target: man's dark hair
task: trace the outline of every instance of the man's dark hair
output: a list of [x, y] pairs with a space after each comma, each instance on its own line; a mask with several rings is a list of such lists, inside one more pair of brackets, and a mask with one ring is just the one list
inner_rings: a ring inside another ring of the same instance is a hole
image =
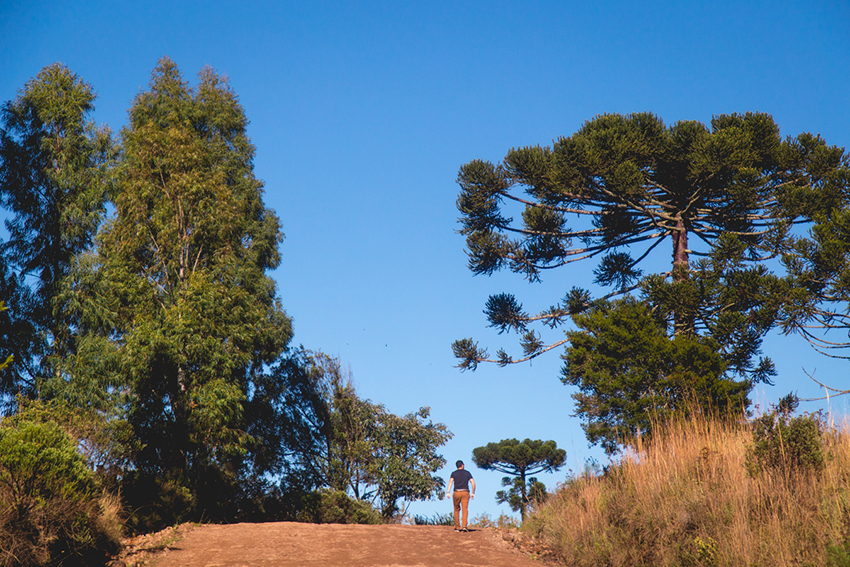
[[458, 460], [456, 463], [456, 466], [459, 470], [464, 464], [462, 460]]

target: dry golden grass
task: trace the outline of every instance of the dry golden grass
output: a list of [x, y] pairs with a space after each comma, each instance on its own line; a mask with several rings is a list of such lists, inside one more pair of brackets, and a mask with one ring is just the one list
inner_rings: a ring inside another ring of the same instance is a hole
[[658, 429], [651, 444], [636, 443], [636, 448], [603, 475], [578, 477], [563, 485], [523, 526], [523, 530], [543, 541], [570, 566], [720, 566], [737, 567], [824, 566], [850, 566], [850, 555], [845, 543], [850, 537], [850, 434], [847, 427], [830, 427], [824, 438], [827, 460], [825, 469], [819, 472], [768, 471], [751, 477], [747, 471], [747, 452], [754, 439], [745, 423], [697, 418]]

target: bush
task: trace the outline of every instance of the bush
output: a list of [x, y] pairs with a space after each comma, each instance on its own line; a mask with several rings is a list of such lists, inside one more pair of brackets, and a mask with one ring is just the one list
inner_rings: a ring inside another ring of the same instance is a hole
[[363, 524], [383, 524], [382, 516], [367, 502], [349, 497], [345, 492], [333, 490], [321, 490], [305, 495], [303, 509], [295, 516], [298, 521], [317, 523]]
[[48, 565], [102, 565], [120, 548], [121, 525], [117, 500], [105, 495], [99, 488], [93, 472], [87, 467], [84, 457], [77, 452], [73, 439], [53, 422], [35, 422], [19, 419], [8, 419], [0, 427], [0, 566], [25, 565], [37, 566]]
[[414, 525], [446, 526], [454, 526], [454, 517], [453, 513], [443, 513], [445, 514], [436, 513], [431, 517], [420, 515], [413, 515], [413, 521]]
[[754, 421], [752, 426], [753, 444], [748, 451], [747, 460], [747, 468], [752, 476], [767, 470], [776, 471], [789, 478], [795, 477], [795, 473], [819, 472], [825, 468], [825, 454], [823, 432], [823, 420], [820, 413], [791, 417], [799, 402], [792, 393], [781, 400], [779, 406]]

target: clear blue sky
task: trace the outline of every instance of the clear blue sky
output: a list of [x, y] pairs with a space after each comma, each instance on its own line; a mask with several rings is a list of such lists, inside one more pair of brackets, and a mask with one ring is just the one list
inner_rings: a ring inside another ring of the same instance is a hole
[[[550, 306], [574, 285], [590, 287], [592, 265], [575, 264], [532, 285], [511, 274], [474, 278], [467, 268], [463, 237], [457, 235], [456, 176], [459, 166], [475, 158], [499, 161], [510, 147], [550, 143], [599, 113], [652, 111], [669, 123], [688, 118], [708, 122], [715, 113], [758, 111], [771, 113], [785, 136], [811, 131], [842, 147], [850, 143], [850, 4], [841, 1], [629, 2], [460, 2], [238, 2], [216, 1], [77, 2], [0, 0], [0, 101], [8, 100], [44, 66], [59, 60], [92, 84], [99, 96], [94, 119], [119, 131], [134, 96], [146, 86], [159, 57], [170, 56], [190, 81], [207, 64], [228, 77], [250, 120], [249, 134], [257, 148], [255, 174], [265, 182], [266, 202], [280, 216], [286, 235], [277, 277], [281, 301], [294, 320], [295, 342], [339, 357], [352, 370], [359, 393], [402, 415], [425, 405], [456, 435], [443, 449], [448, 462], [464, 458], [480, 486], [472, 513], [509, 511], [493, 502], [501, 475], [477, 470], [471, 463], [472, 448], [508, 437], [553, 439], [568, 452], [565, 470], [542, 478], [550, 487], [593, 457], [605, 462], [598, 450], [589, 448], [573, 412], [572, 391], [558, 381], [558, 354], [518, 367], [459, 373], [449, 347], [454, 339], [473, 336], [491, 350], [516, 347], [513, 338], [490, 333], [481, 311], [489, 294], [511, 291], [532, 311]], [[820, 394], [803, 372], [845, 387], [849, 366], [823, 359], [798, 338], [772, 337], [765, 346], [779, 369], [776, 387], [760, 388], [754, 397], [762, 406], [795, 389], [804, 398]], [[446, 502], [416, 504], [415, 513], [448, 512]], [[845, 401], [833, 400], [833, 411], [846, 414]]]

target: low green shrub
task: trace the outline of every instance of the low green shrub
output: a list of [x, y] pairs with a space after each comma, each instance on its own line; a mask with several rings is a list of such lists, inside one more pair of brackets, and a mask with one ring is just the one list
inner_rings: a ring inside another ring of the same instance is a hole
[[304, 496], [302, 508], [295, 518], [299, 521], [317, 523], [362, 524], [382, 524], [383, 520], [379, 512], [367, 502], [353, 498], [344, 492], [333, 490], [319, 490]]
[[796, 473], [820, 472], [824, 469], [826, 457], [823, 418], [819, 413], [790, 417], [799, 404], [797, 397], [792, 394], [782, 399], [777, 407], [754, 421], [752, 425], [753, 443], [748, 452], [746, 462], [748, 473], [755, 475], [767, 470], [779, 472], [786, 476]]
[[450, 526], [454, 526], [454, 517], [453, 513], [443, 513], [445, 514], [436, 513], [432, 516], [413, 515], [413, 521], [414, 525]]
[[100, 490], [94, 474], [87, 466], [85, 458], [77, 452], [74, 440], [55, 423], [29, 421], [22, 419], [6, 419], [0, 426], [0, 566], [26, 565], [31, 566], [63, 565], [67, 566], [104, 564], [119, 549], [121, 533], [120, 508], [117, 500], [106, 495]]

